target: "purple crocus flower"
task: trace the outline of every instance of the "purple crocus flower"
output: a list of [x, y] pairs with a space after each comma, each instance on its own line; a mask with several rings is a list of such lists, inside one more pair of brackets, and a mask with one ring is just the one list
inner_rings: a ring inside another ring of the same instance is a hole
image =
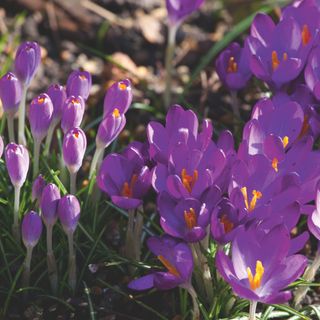
[[52, 118], [53, 110], [53, 106], [52, 102], [50, 98], [47, 94], [44, 93], [33, 99], [30, 105], [29, 114], [29, 120], [32, 134], [35, 140], [39, 142], [44, 139], [48, 131]]
[[5, 153], [5, 157], [7, 169], [12, 183], [16, 188], [21, 187], [24, 183], [26, 179], [27, 174], [29, 167], [29, 156], [28, 151], [23, 145], [19, 145], [14, 143], [11, 143], [6, 146]]
[[2, 157], [4, 149], [4, 144], [2, 136], [0, 136], [0, 159]]
[[203, 4], [204, 0], [166, 0], [166, 5], [168, 13], [169, 23], [174, 26], [174, 25], [178, 25], [186, 18], [194, 12]]
[[124, 152], [123, 154], [109, 154], [104, 160], [97, 176], [97, 181], [99, 188], [108, 194], [116, 205], [124, 209], [134, 209], [141, 205], [142, 199], [149, 189], [151, 184], [151, 175], [150, 171], [138, 149], [133, 146], [129, 146]]
[[60, 121], [61, 118], [63, 113], [63, 109], [64, 103], [67, 97], [66, 95], [66, 91], [64, 87], [58, 84], [53, 84], [48, 88], [47, 93], [51, 100], [53, 105], [53, 110], [52, 121]]
[[96, 144], [97, 148], [105, 149], [106, 148], [116, 139], [123, 129], [126, 123], [126, 119], [124, 114], [120, 113], [119, 109], [116, 108], [111, 114], [107, 114], [100, 124], [98, 128], [98, 130], [96, 138]]
[[309, 56], [307, 64], [305, 70], [304, 74], [306, 83], [311, 91], [312, 91], [315, 97], [319, 102], [320, 98], [320, 69], [319, 71], [320, 63], [319, 55], [320, 53], [320, 48], [316, 47], [317, 48], [313, 49]]
[[216, 61], [216, 70], [218, 74], [220, 79], [228, 89], [236, 91], [245, 87], [252, 74], [250, 69], [249, 62], [249, 54], [250, 54], [247, 42], [245, 42], [244, 48], [241, 48], [239, 44], [235, 42], [233, 42], [221, 53]]
[[107, 91], [104, 100], [104, 109], [103, 114], [105, 118], [108, 115], [113, 113], [115, 109], [118, 109], [120, 114], [125, 114], [129, 108], [131, 104], [133, 98], [131, 81], [128, 79], [127, 79], [114, 83]]
[[49, 183], [43, 190], [40, 205], [42, 214], [42, 218], [44, 222], [47, 226], [50, 225], [54, 225], [57, 219], [58, 212], [57, 211], [60, 198], [61, 198], [59, 189], [58, 188], [55, 184]]
[[18, 77], [22, 83], [28, 86], [35, 74], [40, 64], [41, 60], [41, 53], [40, 46], [35, 42], [23, 42], [19, 47], [16, 54], [15, 61], [15, 71]]
[[24, 216], [22, 223], [22, 239], [24, 244], [26, 248], [30, 247], [33, 248], [38, 242], [40, 238], [42, 231], [42, 222], [40, 217], [37, 212], [31, 211]]
[[288, 17], [283, 19], [276, 26], [268, 15], [261, 13], [256, 15], [251, 27], [251, 35], [247, 39], [249, 48], [252, 55], [250, 59], [250, 67], [253, 74], [258, 78], [264, 81], [274, 88], [279, 88], [283, 85], [296, 78], [300, 73], [304, 66], [306, 58], [306, 54], [303, 43], [302, 35], [302, 31], [298, 23], [293, 17]]
[[308, 227], [310, 232], [319, 240], [320, 240], [320, 194], [319, 185], [317, 189], [316, 199], [315, 204], [316, 202], [316, 207], [314, 211], [308, 216]]
[[78, 200], [75, 196], [71, 195], [66, 195], [59, 200], [58, 209], [58, 216], [65, 232], [68, 234], [73, 234], [77, 226], [80, 216], [80, 205]]
[[150, 250], [160, 261], [167, 270], [155, 272], [132, 281], [128, 285], [130, 289], [137, 290], [146, 290], [154, 287], [160, 290], [168, 290], [180, 286], [187, 285], [190, 283], [193, 270], [193, 259], [191, 250], [187, 244], [174, 239], [166, 235], [162, 237], [152, 237], [147, 240], [147, 244]]
[[86, 150], [87, 142], [85, 133], [79, 128], [73, 128], [68, 131], [64, 137], [63, 142], [63, 158], [66, 165], [70, 173], [77, 173], [82, 165], [83, 158]]
[[206, 236], [207, 230], [207, 226], [209, 225], [212, 208], [219, 201], [221, 196], [221, 192], [217, 187], [213, 187], [210, 191], [210, 197], [207, 196], [206, 202], [191, 198], [182, 199], [178, 201], [172, 197], [165, 191], [160, 194], [157, 201], [160, 215], [160, 222], [163, 229], [166, 233], [174, 237], [180, 238], [188, 242], [197, 242], [201, 240]]
[[18, 110], [19, 104], [21, 100], [22, 91], [20, 82], [16, 76], [12, 73], [10, 72], [6, 74], [0, 79], [0, 97], [4, 111], [10, 116], [13, 116]]
[[291, 292], [287, 290], [283, 291], [287, 286], [298, 278], [303, 272], [307, 264], [307, 258], [301, 255], [288, 255], [290, 247], [290, 235], [287, 229], [283, 225], [278, 225], [268, 232], [261, 232], [257, 226], [247, 228], [243, 227], [239, 229], [232, 244], [231, 260], [223, 251], [219, 251], [216, 256], [216, 265], [219, 272], [222, 276], [231, 286], [234, 292], [241, 297], [253, 301], [262, 302], [268, 304], [279, 303], [283, 303], [287, 301], [291, 298]]
[[69, 97], [73, 96], [76, 97], [81, 96], [86, 101], [89, 95], [92, 83], [91, 75], [89, 72], [83, 71], [73, 71], [69, 76], [67, 82], [66, 88], [67, 96]]
[[61, 127], [64, 133], [68, 131], [72, 128], [79, 127], [81, 124], [83, 117], [85, 109], [84, 99], [80, 96], [74, 97], [76, 96], [69, 96], [65, 101], [63, 108], [62, 120], [61, 121]]
[[41, 200], [42, 192], [46, 185], [46, 181], [41, 174], [34, 180], [32, 187], [32, 201], [36, 200], [39, 201]]

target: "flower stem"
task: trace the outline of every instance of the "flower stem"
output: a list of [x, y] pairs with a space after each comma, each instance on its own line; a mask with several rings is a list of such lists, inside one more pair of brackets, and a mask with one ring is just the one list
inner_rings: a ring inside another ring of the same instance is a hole
[[129, 210], [128, 213], [128, 220], [126, 237], [125, 250], [125, 254], [127, 258], [132, 259], [133, 259], [135, 255], [135, 251], [134, 234], [134, 225], [135, 211], [133, 210]]
[[20, 243], [21, 238], [19, 222], [19, 215], [20, 197], [20, 193], [21, 187], [16, 187], [15, 185], [14, 190], [14, 220], [12, 228], [13, 235], [17, 242]]
[[230, 92], [231, 96], [231, 105], [233, 112], [234, 115], [236, 116], [237, 120], [240, 119], [241, 115], [240, 117], [240, 110], [239, 101], [237, 95], [237, 91], [232, 91]]
[[37, 176], [39, 172], [39, 161], [40, 153], [41, 141], [38, 139], [34, 139], [34, 151], [33, 168], [33, 178], [34, 180]]
[[69, 267], [68, 265], [69, 274], [68, 279], [69, 285], [73, 292], [75, 291], [76, 285], [76, 258], [74, 250], [73, 237], [73, 233], [69, 232], [67, 235], [68, 237], [69, 257]]
[[30, 282], [30, 271], [32, 255], [33, 247], [29, 246], [27, 248], [27, 252], [24, 264], [24, 269], [22, 277], [22, 286], [24, 287], [28, 287]]
[[52, 237], [53, 225], [49, 224], [51, 225], [47, 225], [47, 239], [46, 237], [47, 243], [47, 261], [48, 271], [51, 287], [54, 294], [57, 294], [58, 282], [57, 267], [55, 257], [53, 252], [52, 243]]
[[70, 193], [74, 195], [76, 194], [76, 184], [77, 172], [73, 172], [71, 173], [70, 171]]
[[44, 153], [43, 153], [45, 157], [47, 157], [49, 153], [50, 148], [53, 136], [54, 131], [57, 124], [58, 124], [58, 119], [57, 121], [56, 119], [52, 121], [49, 127], [46, 139]]
[[143, 215], [138, 212], [137, 211], [136, 220], [134, 226], [133, 234], [134, 238], [135, 246], [135, 259], [138, 261], [140, 261], [141, 251], [141, 239], [143, 224]]
[[[309, 282], [313, 281], [315, 277], [317, 271], [320, 267], [320, 248], [319, 246], [314, 260], [310, 266], [308, 267], [303, 276], [303, 279]], [[295, 293], [294, 304], [296, 306], [300, 305], [301, 302], [305, 296], [309, 288], [308, 286], [304, 286], [298, 288]]]
[[103, 152], [104, 149], [103, 148], [99, 148], [97, 147], [94, 154], [91, 165], [89, 175], [89, 179], [91, 179], [95, 171], [96, 172], [97, 170], [97, 165], [102, 152]]
[[19, 112], [18, 117], [18, 138], [19, 144], [21, 144], [26, 145], [25, 128], [25, 117], [26, 101], [26, 97], [28, 88], [27, 85], [23, 85], [22, 92], [21, 100], [19, 105], [18, 112]]
[[168, 30], [168, 42], [166, 50], [165, 63], [165, 85], [164, 98], [164, 102], [165, 108], [169, 108], [170, 107], [171, 99], [172, 79], [172, 75], [173, 61], [175, 51], [176, 43], [176, 35], [178, 27], [177, 25], [171, 26], [173, 25], [169, 25]]
[[193, 303], [193, 320], [200, 320], [200, 312], [197, 300], [197, 294], [192, 285], [190, 284], [185, 284], [180, 286], [185, 289], [186, 289], [190, 296], [191, 296]]
[[256, 313], [257, 301], [250, 301], [249, 317], [249, 319], [247, 320], [256, 320], [255, 313]]
[[9, 142], [15, 142], [14, 133], [14, 115], [8, 114], [7, 117], [8, 128]]

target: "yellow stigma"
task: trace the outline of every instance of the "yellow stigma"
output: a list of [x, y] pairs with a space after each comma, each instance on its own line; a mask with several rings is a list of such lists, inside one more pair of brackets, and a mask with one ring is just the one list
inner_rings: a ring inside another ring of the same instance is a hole
[[230, 73], [236, 73], [238, 70], [238, 66], [236, 61], [235, 63], [235, 59], [232, 55], [229, 59], [228, 63], [227, 72]]
[[286, 148], [289, 142], [289, 137], [288, 136], [284, 136], [282, 139], [283, 147]]
[[305, 25], [303, 27], [301, 35], [302, 37], [302, 42], [304, 46], [308, 44], [310, 42], [311, 38], [312, 37], [308, 27], [305, 23]]
[[113, 114], [115, 118], [121, 117], [120, 116], [120, 112], [118, 108], [116, 108], [113, 110]]
[[247, 189], [248, 188], [244, 187], [240, 189], [243, 195], [246, 208], [249, 212], [253, 211], [255, 209], [257, 201], [258, 200], [262, 197], [262, 193], [260, 191], [254, 190], [252, 192], [253, 197], [252, 198], [250, 202], [250, 204], [248, 198]]
[[255, 290], [261, 286], [261, 283], [264, 272], [264, 268], [262, 262], [259, 260], [256, 261], [256, 268], [254, 277], [249, 266], [248, 268], [247, 266], [248, 281], [249, 279], [250, 288], [253, 290]]
[[121, 82], [118, 84], [118, 88], [122, 91], [123, 91], [127, 89], [127, 85], [123, 82]]
[[45, 98], [43, 97], [39, 97], [37, 100], [38, 104], [44, 104], [45, 100]]
[[278, 162], [279, 162], [277, 158], [274, 158], [272, 161], [272, 167], [277, 173], [278, 171]]
[[167, 269], [171, 274], [177, 277], [180, 277], [180, 275], [176, 268], [165, 258], [161, 255], [157, 256], [157, 257], [161, 262]]
[[131, 198], [133, 197], [133, 188], [135, 184], [138, 179], [138, 176], [135, 174], [133, 174], [131, 178], [130, 183], [126, 182], [124, 183], [121, 191], [121, 195], [124, 197]]
[[198, 179], [198, 171], [196, 170], [194, 170], [193, 175], [188, 175], [186, 169], [182, 169], [181, 176], [182, 182], [184, 186], [189, 193], [191, 193], [193, 188], [195, 184]]
[[189, 211], [185, 210], [184, 212], [184, 216], [185, 222], [189, 230], [197, 226], [197, 217], [194, 209], [192, 208], [190, 208]]

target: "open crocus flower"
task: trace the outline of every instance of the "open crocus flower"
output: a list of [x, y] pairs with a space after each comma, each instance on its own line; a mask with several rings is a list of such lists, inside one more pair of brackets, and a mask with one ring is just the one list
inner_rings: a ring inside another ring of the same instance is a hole
[[231, 260], [222, 250], [218, 252], [216, 258], [216, 265], [218, 270], [222, 276], [231, 286], [234, 292], [241, 297], [252, 301], [270, 304], [277, 303], [283, 303], [287, 301], [291, 298], [291, 292], [287, 290], [282, 292], [287, 286], [298, 278], [304, 270], [307, 264], [307, 258], [301, 255], [288, 255], [290, 247], [290, 236], [288, 231], [283, 225], [278, 225], [268, 232], [261, 232], [257, 226], [253, 226], [246, 229], [243, 227], [239, 229], [232, 244]]
[[148, 124], [147, 131], [148, 139], [150, 147], [149, 148], [149, 152], [151, 159], [164, 164], [167, 164], [171, 153], [179, 144], [186, 144], [192, 148], [201, 150], [202, 151], [206, 149], [210, 143], [212, 137], [213, 129], [211, 122], [208, 120], [204, 120], [202, 126], [202, 131], [198, 134], [199, 124], [196, 114], [190, 110], [184, 110], [180, 105], [174, 105], [169, 110], [166, 117], [166, 125], [164, 126], [158, 122], [152, 121]]
[[129, 155], [129, 157], [121, 154], [109, 154], [104, 160], [101, 166], [97, 177], [97, 181], [99, 188], [108, 194], [116, 205], [124, 209], [134, 209], [141, 205], [142, 199], [149, 189], [151, 182], [151, 174], [149, 168], [145, 164], [144, 160], [138, 149], [137, 149], [132, 146]]
[[259, 79], [264, 81], [274, 88], [278, 88], [296, 78], [300, 73], [304, 66], [306, 58], [306, 54], [304, 50], [302, 31], [298, 23], [293, 17], [287, 17], [282, 20], [276, 25], [268, 15], [260, 13], [256, 15], [251, 27], [251, 35], [247, 39], [250, 51], [252, 55], [250, 59], [250, 67], [253, 74]]
[[216, 69], [220, 79], [228, 89], [233, 90], [237, 90], [241, 89], [245, 87], [252, 74], [250, 69], [249, 62], [249, 56], [250, 54], [247, 42], [245, 42], [244, 48], [241, 48], [239, 44], [235, 42], [233, 42], [222, 52], [216, 61]]
[[206, 203], [192, 198], [183, 199], [179, 201], [176, 200], [165, 191], [161, 193], [158, 198], [158, 202], [159, 212], [161, 217], [160, 222], [162, 227], [166, 233], [174, 237], [180, 238], [188, 242], [197, 242], [203, 239], [207, 233], [206, 229], [209, 224], [212, 207], [220, 200], [221, 194], [220, 190], [216, 187], [213, 187], [213, 189], [210, 193], [210, 203]]
[[161, 271], [155, 272], [132, 281], [129, 284], [129, 288], [136, 290], [146, 290], [154, 287], [160, 290], [168, 290], [183, 285], [187, 285], [190, 283], [193, 270], [193, 259], [191, 250], [187, 244], [165, 235], [162, 237], [152, 237], [147, 240], [147, 244], [149, 249], [158, 259], [166, 269], [166, 271]]

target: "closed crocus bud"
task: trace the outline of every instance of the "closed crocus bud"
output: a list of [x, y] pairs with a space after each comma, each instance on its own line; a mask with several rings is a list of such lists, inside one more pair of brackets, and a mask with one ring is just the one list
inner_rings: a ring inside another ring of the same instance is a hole
[[120, 114], [125, 114], [131, 105], [133, 96], [131, 83], [129, 79], [127, 79], [114, 83], [107, 91], [104, 100], [104, 116], [105, 118], [108, 114], [112, 114], [116, 108], [119, 110]]
[[47, 93], [48, 95], [51, 99], [53, 106], [53, 114], [52, 116], [53, 120], [58, 121], [60, 120], [62, 116], [64, 103], [67, 97], [66, 95], [66, 91], [64, 87], [58, 84], [53, 84], [48, 88]]
[[41, 200], [42, 193], [46, 185], [46, 182], [42, 175], [40, 174], [34, 181], [32, 187], [32, 201], [36, 200], [39, 201]]
[[195, 11], [201, 6], [204, 1], [205, 0], [166, 0], [166, 4], [167, 8], [169, 21], [171, 25], [176, 25], [180, 24], [183, 20]]
[[40, 46], [35, 42], [23, 42], [19, 47], [16, 54], [15, 61], [15, 70], [17, 75], [21, 82], [25, 84], [25, 85], [29, 85], [36, 72], [41, 61], [41, 53]]
[[7, 168], [12, 184], [16, 187], [21, 187], [24, 183], [26, 179], [27, 174], [29, 167], [29, 156], [28, 151], [23, 145], [19, 145], [14, 143], [11, 143], [6, 146], [5, 153], [5, 159]]
[[120, 114], [119, 110], [116, 108], [113, 112], [105, 117], [100, 124], [98, 130], [96, 138], [96, 142], [97, 148], [105, 148], [117, 138], [117, 137], [123, 129], [126, 123], [126, 119], [124, 114]]
[[42, 222], [40, 217], [36, 212], [32, 211], [29, 211], [24, 217], [22, 223], [22, 239], [24, 244], [27, 248], [30, 247], [34, 247], [38, 242], [40, 238], [42, 231]]
[[79, 170], [82, 165], [82, 163], [87, 144], [86, 136], [84, 132], [79, 128], [74, 128], [69, 130], [64, 137], [63, 144], [63, 158], [66, 165], [70, 173], [75, 173]]
[[33, 137], [39, 141], [43, 140], [47, 133], [52, 119], [53, 110], [53, 106], [52, 102], [50, 98], [47, 94], [44, 93], [39, 95], [39, 96], [32, 100], [29, 111], [29, 120]]
[[65, 133], [72, 128], [79, 127], [82, 121], [84, 113], [85, 107], [84, 101], [82, 97], [80, 96], [74, 97], [76, 96], [71, 96], [66, 99], [63, 108], [63, 112], [62, 116], [61, 125], [63, 132]]
[[42, 194], [41, 201], [40, 205], [42, 214], [42, 218], [44, 222], [47, 226], [50, 225], [54, 225], [57, 219], [57, 213], [59, 201], [61, 197], [60, 192], [58, 188], [55, 184], [49, 183], [44, 189]]
[[68, 97], [71, 96], [81, 96], [85, 101], [88, 98], [90, 90], [92, 83], [91, 75], [89, 72], [83, 71], [73, 71], [69, 76], [67, 82], [66, 89]]
[[0, 98], [2, 102], [2, 105], [4, 110], [7, 114], [12, 116], [17, 112], [21, 98], [22, 93], [21, 84], [17, 77], [12, 73], [10, 72], [6, 74], [0, 79]]
[[80, 216], [80, 205], [78, 200], [75, 196], [71, 195], [66, 195], [59, 200], [58, 209], [58, 216], [65, 232], [68, 234], [70, 233], [72, 234], [75, 230], [77, 226]]

